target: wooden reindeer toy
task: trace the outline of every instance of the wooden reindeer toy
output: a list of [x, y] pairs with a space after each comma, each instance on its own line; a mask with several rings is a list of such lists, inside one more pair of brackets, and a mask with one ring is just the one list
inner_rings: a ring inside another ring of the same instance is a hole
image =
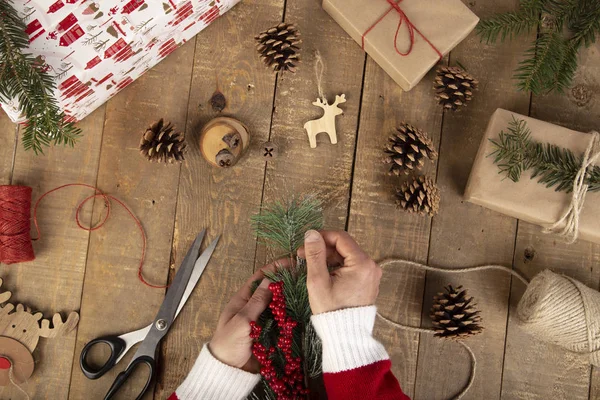
[[341, 95], [336, 95], [336, 99], [333, 104], [329, 105], [326, 99], [317, 98], [317, 101], [312, 103], [314, 105], [320, 107], [324, 110], [324, 114], [321, 118], [309, 121], [305, 123], [304, 128], [307, 132], [311, 148], [317, 148], [316, 136], [320, 133], [324, 132], [328, 134], [332, 144], [337, 144], [337, 137], [335, 121], [335, 117], [342, 114], [343, 110], [337, 106], [340, 104], [346, 102], [345, 94]]
[[[11, 298], [11, 292], [0, 292], [0, 304], [5, 303], [0, 309], [0, 386], [10, 385], [12, 377], [13, 383], [18, 384], [29, 378], [33, 372], [34, 362], [32, 354], [36, 347], [40, 337], [51, 338], [65, 335], [74, 329], [78, 323], [79, 319], [78, 313], [72, 311], [64, 323], [61, 317], [57, 312], [52, 319], [52, 329], [48, 319], [43, 319], [43, 314], [39, 312], [33, 313], [31, 309], [21, 304], [6, 303]], [[0, 279], [0, 287], [2, 284], [2, 279]], [[10, 371], [12, 367], [12, 376]]]

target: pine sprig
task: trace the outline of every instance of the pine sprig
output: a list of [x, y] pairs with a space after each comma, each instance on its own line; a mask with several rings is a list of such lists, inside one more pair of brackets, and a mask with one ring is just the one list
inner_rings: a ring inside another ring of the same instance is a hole
[[[497, 140], [489, 139], [496, 149], [489, 155], [494, 156], [494, 163], [498, 165], [499, 173], [515, 182], [519, 181], [524, 170], [531, 170], [531, 179], [538, 178], [538, 182], [549, 188], [553, 188], [557, 191], [572, 192], [574, 180], [581, 167], [583, 157], [574, 154], [571, 150], [547, 143], [540, 143], [532, 139], [530, 130], [524, 120], [513, 117], [506, 132], [501, 131]], [[600, 166], [595, 166], [589, 170], [585, 181], [589, 185], [588, 191], [600, 191]]]
[[[317, 196], [308, 196], [293, 196], [286, 200], [281, 200], [265, 206], [260, 213], [251, 218], [257, 237], [265, 243], [273, 253], [290, 260], [291, 266], [277, 267], [275, 272], [266, 272], [264, 276], [273, 282], [283, 282], [283, 295], [285, 299], [286, 314], [299, 324], [293, 330], [292, 352], [295, 357], [301, 357], [306, 377], [313, 379], [321, 375], [322, 357], [321, 343], [310, 321], [311, 311], [308, 297], [306, 261], [297, 256], [297, 250], [303, 244], [305, 231], [312, 229], [323, 229], [323, 209], [321, 201]], [[272, 311], [268, 308], [260, 317], [258, 322], [262, 329], [259, 342], [267, 348], [276, 347], [273, 357], [273, 365], [283, 371], [285, 364], [284, 353], [277, 348], [279, 333]], [[259, 392], [252, 393], [250, 399], [276, 399], [275, 394], [264, 378]]]
[[63, 144], [73, 146], [80, 135], [80, 129], [75, 127], [72, 122], [65, 122], [66, 115], [59, 109], [57, 101], [52, 95], [55, 85], [54, 78], [44, 71], [32, 55], [28, 53], [29, 39], [25, 31], [26, 27], [23, 21], [12, 6], [10, 0], [1, 0], [0, 8], [0, 99], [5, 102], [16, 98], [27, 121], [24, 126], [22, 141], [26, 150], [32, 149], [36, 154], [43, 153], [43, 147], [53, 144]]
[[321, 202], [316, 196], [305, 196], [303, 197], [293, 197], [287, 200], [277, 201], [264, 207], [261, 214], [253, 216], [251, 219], [259, 240], [263, 240], [269, 247], [286, 255], [293, 255], [303, 243], [304, 239], [304, 234], [307, 230], [314, 229], [322, 229], [323, 224], [322, 207]]
[[486, 43], [491, 43], [496, 42], [499, 37], [502, 42], [507, 38], [511, 39], [523, 33], [527, 33], [537, 28], [539, 21], [539, 11], [536, 9], [523, 9], [517, 11], [498, 14], [486, 20], [482, 20], [477, 26], [476, 31]]
[[[578, 52], [581, 47], [592, 45], [600, 33], [600, 2], [596, 0], [522, 0], [518, 10], [495, 15], [480, 22], [476, 30], [483, 42], [492, 43], [498, 40], [512, 39], [538, 28], [539, 34], [525, 54], [526, 58], [520, 64], [515, 74], [518, 88], [536, 94], [546, 93], [554, 90], [561, 92], [571, 85], [578, 65]], [[548, 27], [544, 26], [544, 21], [549, 21]]]

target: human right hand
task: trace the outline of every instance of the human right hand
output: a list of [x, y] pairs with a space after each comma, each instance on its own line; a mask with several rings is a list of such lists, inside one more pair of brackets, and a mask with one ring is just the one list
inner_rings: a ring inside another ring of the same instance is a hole
[[[311, 309], [314, 315], [346, 308], [374, 305], [378, 294], [382, 270], [359, 246], [349, 234], [343, 231], [325, 231], [319, 232], [312, 230], [306, 232], [304, 247], [299, 250], [298, 255], [307, 261], [307, 285]], [[341, 266], [329, 274], [328, 263]]]

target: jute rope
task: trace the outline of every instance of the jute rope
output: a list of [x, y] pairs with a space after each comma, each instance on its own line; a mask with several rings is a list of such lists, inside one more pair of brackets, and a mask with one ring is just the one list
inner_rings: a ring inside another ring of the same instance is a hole
[[18, 391], [22, 393], [25, 396], [26, 400], [30, 400], [30, 397], [26, 391], [18, 384], [14, 378], [14, 374], [13, 369], [14, 371], [14, 365], [12, 361], [8, 357], [4, 356], [2, 357], [6, 358], [10, 362], [10, 366], [8, 374], [9, 379], [12, 385], [16, 387]]
[[570, 205], [556, 223], [544, 229], [544, 233], [557, 233], [566, 238], [568, 244], [572, 244], [577, 240], [579, 232], [579, 217], [584, 205], [585, 199], [589, 186], [586, 182], [588, 174], [588, 169], [593, 168], [593, 166], [600, 156], [600, 134], [595, 131], [590, 132], [592, 136], [583, 157], [581, 166], [574, 180], [573, 185], [572, 196]]
[[325, 68], [322, 59], [320, 52], [317, 50], [315, 53], [315, 64], [314, 66], [317, 83], [319, 97], [323, 100], [324, 103], [327, 103], [327, 100], [324, 94], [322, 87], [322, 80]]
[[600, 292], [593, 290], [577, 280], [545, 270], [534, 277], [520, 301], [517, 308], [517, 321], [524, 330], [543, 341], [556, 344], [571, 352], [588, 359], [591, 364], [600, 367]]
[[[452, 273], [462, 273], [489, 270], [500, 270], [511, 274], [528, 286], [517, 307], [517, 320], [520, 327], [541, 341], [558, 345], [567, 350], [583, 357], [588, 357], [591, 364], [600, 366], [600, 293], [571, 278], [546, 270], [535, 276], [531, 283], [520, 273], [503, 265], [487, 265], [459, 268], [440, 268], [400, 259], [387, 259], [378, 264], [384, 269], [394, 264], [429, 271]], [[468, 351], [471, 362], [471, 370], [468, 382], [453, 399], [461, 399], [473, 385], [477, 364], [476, 357], [470, 347], [462, 341], [456, 341]], [[390, 320], [378, 312], [377, 316], [385, 322], [395, 327], [414, 333], [435, 334], [433, 329], [409, 326]]]

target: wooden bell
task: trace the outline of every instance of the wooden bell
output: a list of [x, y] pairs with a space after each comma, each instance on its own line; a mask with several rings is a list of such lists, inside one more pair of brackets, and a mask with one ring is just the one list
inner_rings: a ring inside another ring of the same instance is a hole
[[199, 143], [200, 149], [203, 156], [211, 165], [221, 168], [227, 168], [236, 164], [243, 155], [249, 146], [250, 142], [250, 136], [247, 127], [242, 123], [234, 118], [226, 117], [218, 117], [208, 122], [201, 131]]

